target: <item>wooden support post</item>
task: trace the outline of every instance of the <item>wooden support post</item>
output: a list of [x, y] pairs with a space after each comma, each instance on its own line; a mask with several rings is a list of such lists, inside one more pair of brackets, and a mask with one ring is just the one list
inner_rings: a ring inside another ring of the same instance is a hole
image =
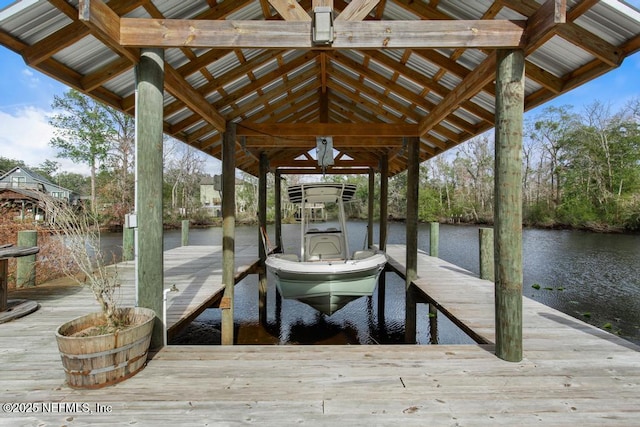
[[522, 163], [521, 159], [523, 132], [524, 78], [525, 66], [523, 50], [499, 50], [497, 54], [495, 128], [495, 263], [496, 356], [507, 361], [518, 362], [522, 360], [522, 283], [523, 279], [522, 264]]
[[439, 256], [439, 222], [430, 222], [430, 256], [435, 257]]
[[374, 211], [375, 180], [375, 173], [372, 167], [369, 172], [368, 191], [368, 214], [367, 237], [367, 247], [371, 248], [374, 244], [373, 237]]
[[189, 225], [189, 220], [182, 220], [181, 225], [181, 246], [188, 246], [189, 242], [189, 229], [190, 223]]
[[416, 296], [413, 290], [412, 282], [417, 278], [418, 225], [419, 170], [420, 159], [419, 156], [419, 138], [415, 137], [409, 137], [407, 147], [408, 154], [407, 185], [406, 238], [406, 301], [405, 324], [405, 341], [408, 343], [415, 343], [416, 339]]
[[0, 313], [6, 311], [8, 307], [8, 259], [0, 259]]
[[164, 280], [163, 261], [163, 211], [162, 207], [163, 157], [163, 93], [164, 71], [164, 50], [155, 48], [142, 49], [139, 63], [135, 66], [136, 78], [136, 106], [135, 110], [136, 132], [136, 166], [137, 172], [136, 195], [136, 210], [138, 221], [137, 257], [138, 305], [155, 310], [156, 318], [151, 343], [151, 348], [160, 348], [164, 342], [165, 325], [162, 320]]
[[267, 291], [268, 285], [266, 267], [265, 263], [267, 254], [267, 249], [262, 243], [262, 238], [260, 229], [266, 230], [267, 221], [267, 175], [269, 166], [269, 162], [265, 152], [260, 152], [259, 168], [258, 203], [258, 218], [259, 224], [258, 239], [260, 266], [258, 275], [259, 307], [259, 323], [266, 326], [267, 320]]
[[223, 269], [222, 282], [225, 286], [222, 300], [220, 306], [222, 312], [221, 345], [233, 345], [234, 341], [234, 297], [235, 273], [235, 158], [236, 123], [228, 123], [223, 135], [222, 148], [222, 193], [223, 237]]
[[388, 154], [384, 153], [381, 158], [380, 163], [380, 215], [379, 246], [382, 251], [386, 250], [388, 226], [388, 183], [389, 177]]
[[[16, 258], [16, 288], [29, 287], [35, 286], [36, 282], [36, 254]], [[38, 239], [36, 230], [25, 230], [21, 231], [18, 231], [17, 242], [17, 247], [33, 247], [37, 246]]]
[[122, 261], [130, 261], [134, 259], [135, 229], [127, 227], [123, 227], [123, 240]]
[[281, 175], [280, 171], [275, 171], [274, 187], [275, 209], [275, 244], [279, 251], [283, 251], [282, 240], [282, 211], [281, 188]]
[[479, 256], [480, 278], [486, 280], [495, 281], [494, 268], [494, 233], [492, 228], [479, 228]]
[[[381, 158], [380, 163], [380, 210], [379, 231], [379, 249], [386, 252], [386, 246], [388, 222], [388, 154], [384, 153]], [[378, 321], [380, 326], [383, 327], [385, 322], [386, 288], [386, 274], [384, 270], [379, 277], [377, 302], [378, 308]]]
[[435, 344], [433, 345], [439, 344], [438, 331], [438, 321], [437, 316], [438, 312], [435, 304], [429, 303], [429, 322], [430, 340], [430, 344]]
[[[327, 88], [326, 87], [319, 88], [319, 112], [320, 118], [319, 116], [320, 123], [329, 123], [329, 92]], [[322, 54], [323, 58], [326, 55]]]

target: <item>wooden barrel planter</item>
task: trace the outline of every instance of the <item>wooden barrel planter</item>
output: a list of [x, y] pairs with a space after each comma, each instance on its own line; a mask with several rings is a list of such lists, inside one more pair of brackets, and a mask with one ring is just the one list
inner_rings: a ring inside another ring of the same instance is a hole
[[60, 326], [55, 333], [68, 385], [73, 388], [98, 388], [117, 383], [132, 376], [144, 367], [147, 357], [156, 312], [150, 309], [137, 307], [121, 309], [130, 321], [131, 327], [109, 334], [84, 337], [71, 336], [78, 332], [97, 325], [104, 324], [104, 313], [94, 313], [79, 317]]

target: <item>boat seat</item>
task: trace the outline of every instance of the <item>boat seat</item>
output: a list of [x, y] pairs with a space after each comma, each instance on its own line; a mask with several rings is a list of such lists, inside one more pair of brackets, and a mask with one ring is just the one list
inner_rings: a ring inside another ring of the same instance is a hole
[[353, 255], [352, 259], [355, 260], [359, 260], [367, 258], [372, 256], [376, 253], [370, 250], [360, 250], [354, 252]]
[[310, 261], [326, 259], [330, 258], [335, 259], [344, 258], [344, 255], [340, 236], [336, 235], [324, 235], [320, 234], [320, 235], [307, 236], [306, 243], [307, 245], [305, 253], [306, 259]]
[[299, 256], [295, 254], [276, 254], [275, 256], [278, 258], [290, 261], [296, 261], [296, 262], [300, 261]]

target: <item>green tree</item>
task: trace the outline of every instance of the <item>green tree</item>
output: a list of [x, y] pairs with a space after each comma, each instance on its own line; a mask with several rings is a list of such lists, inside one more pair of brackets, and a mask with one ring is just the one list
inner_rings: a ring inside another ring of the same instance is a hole
[[[628, 199], [640, 190], [640, 174], [639, 169], [640, 159], [639, 126], [627, 109], [612, 115], [609, 107], [596, 102], [585, 108], [585, 112], [579, 125], [575, 126], [570, 136], [563, 141], [562, 150], [563, 176], [565, 180], [566, 202], [572, 209], [565, 209], [565, 215], [570, 211], [579, 216], [575, 220], [582, 221], [588, 220], [616, 224], [623, 222], [623, 207]], [[581, 215], [588, 213], [588, 218]]]
[[0, 174], [2, 174], [7, 173], [7, 172], [15, 167], [26, 167], [26, 165], [23, 161], [19, 160], [16, 160], [3, 157], [0, 157]]
[[90, 189], [90, 178], [85, 176], [78, 173], [66, 172], [63, 171], [58, 173], [55, 177], [55, 182], [62, 187], [66, 188], [80, 195], [85, 195], [89, 193]]
[[56, 182], [55, 178], [61, 166], [59, 162], [47, 159], [42, 163], [32, 170], [33, 171], [48, 179], [52, 182]]
[[57, 149], [59, 157], [68, 158], [74, 161], [89, 166], [91, 181], [91, 205], [94, 213], [96, 209], [96, 176], [98, 167], [106, 160], [111, 146], [111, 140], [114, 132], [110, 122], [107, 110], [104, 105], [73, 89], [60, 96], [54, 96], [52, 107], [57, 113], [50, 118], [50, 124], [55, 128], [54, 133], [55, 137], [50, 140], [51, 145]]
[[125, 214], [132, 212], [134, 204], [134, 191], [135, 121], [134, 117], [105, 105], [105, 109], [112, 131], [109, 152], [105, 164], [109, 171], [109, 179], [100, 193], [101, 197], [105, 197], [105, 201], [110, 207], [109, 214], [118, 224], [123, 221]]
[[572, 134], [579, 121], [577, 115], [572, 112], [572, 106], [566, 106], [556, 107], [552, 106], [544, 109], [542, 113], [535, 119], [534, 124], [528, 136], [542, 146], [543, 150], [543, 159], [542, 164], [547, 168], [546, 173], [550, 187], [547, 193], [550, 197], [550, 205], [554, 210], [561, 202], [562, 194], [561, 190], [562, 186], [561, 179], [561, 162], [562, 148], [565, 142]]

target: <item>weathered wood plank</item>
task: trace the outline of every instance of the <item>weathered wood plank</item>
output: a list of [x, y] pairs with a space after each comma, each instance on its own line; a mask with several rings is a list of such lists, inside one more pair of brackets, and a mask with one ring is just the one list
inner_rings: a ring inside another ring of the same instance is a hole
[[[137, 18], [120, 18], [120, 45], [127, 47], [175, 47], [308, 49], [315, 48], [310, 37], [312, 26], [311, 20], [275, 21], [193, 20], [180, 20]], [[336, 20], [334, 24], [334, 42], [322, 49], [416, 48], [454, 48], [462, 46], [469, 48], [515, 48], [521, 46], [525, 23], [505, 20], [489, 20], [403, 21], [358, 21]]]
[[[84, 402], [112, 406], [110, 413], [0, 413], [0, 424], [68, 424], [72, 417], [75, 424], [224, 424], [257, 423], [268, 425], [314, 424], [379, 425], [516, 425], [520, 426], [559, 425], [608, 426], [635, 425], [640, 415], [640, 353], [637, 346], [527, 298], [523, 299], [524, 331], [524, 357], [521, 362], [507, 363], [493, 355], [493, 345], [376, 346], [167, 346], [153, 355], [146, 368], [132, 378], [113, 387], [96, 390], [72, 390], [63, 385], [64, 377], [52, 332], [57, 325], [96, 306], [86, 288], [51, 285], [12, 292], [11, 297], [39, 298], [42, 309], [24, 318], [0, 325], [0, 386], [4, 402]], [[415, 286], [470, 325], [487, 325], [493, 334], [492, 283], [445, 261], [419, 252]], [[198, 297], [198, 288], [211, 289], [221, 281], [221, 247], [189, 246], [165, 252], [165, 287], [179, 280], [180, 293], [170, 294], [171, 302], [181, 306]], [[121, 263], [118, 267], [122, 281], [122, 299], [133, 298], [133, 263]], [[405, 259], [405, 246], [387, 245], [390, 262], [401, 270]], [[256, 247], [236, 247], [238, 264], [257, 259]]]

